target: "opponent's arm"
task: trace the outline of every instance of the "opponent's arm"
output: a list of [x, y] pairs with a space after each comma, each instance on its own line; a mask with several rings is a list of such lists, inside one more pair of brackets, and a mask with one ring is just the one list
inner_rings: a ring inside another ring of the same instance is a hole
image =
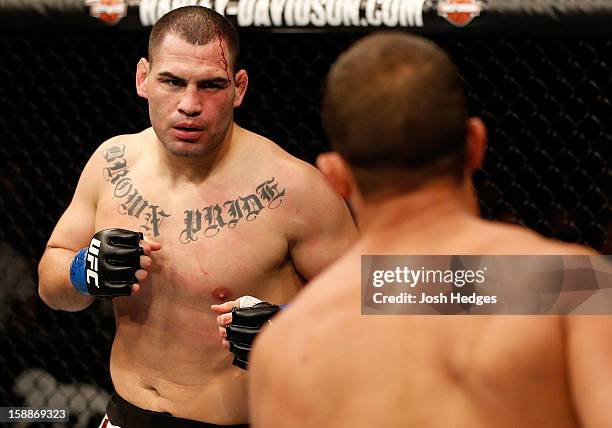
[[302, 176], [300, 185], [296, 186], [296, 191], [300, 193], [296, 198], [299, 211], [294, 217], [289, 237], [290, 251], [290, 256], [294, 266], [303, 278], [310, 280], [342, 255], [357, 237], [357, 230], [346, 202], [328, 184], [321, 173], [313, 167], [309, 167]]
[[609, 410], [609, 403], [612, 396], [612, 316], [567, 316], [566, 323], [568, 336], [567, 343], [568, 368], [572, 398], [580, 426], [587, 428], [604, 427], [612, 426], [612, 414]]

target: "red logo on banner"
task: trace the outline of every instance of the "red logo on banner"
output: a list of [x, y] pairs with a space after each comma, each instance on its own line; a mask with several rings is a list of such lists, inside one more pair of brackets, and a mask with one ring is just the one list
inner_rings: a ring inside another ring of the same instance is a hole
[[88, 0], [87, 4], [90, 6], [90, 15], [99, 19], [110, 25], [116, 25], [127, 13], [127, 4], [125, 0]]
[[478, 0], [441, 0], [438, 4], [437, 11], [438, 15], [445, 18], [450, 23], [456, 26], [462, 27], [468, 25], [475, 17], [479, 16], [482, 9], [482, 2]]

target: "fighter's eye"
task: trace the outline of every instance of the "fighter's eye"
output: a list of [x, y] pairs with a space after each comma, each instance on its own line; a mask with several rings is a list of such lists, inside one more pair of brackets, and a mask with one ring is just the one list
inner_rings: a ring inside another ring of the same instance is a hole
[[200, 87], [204, 89], [221, 89], [225, 87], [225, 85], [220, 83], [214, 82], [205, 82], [200, 84]]
[[177, 87], [181, 85], [182, 83], [182, 81], [177, 79], [169, 79], [162, 81], [169, 86], [173, 87]]

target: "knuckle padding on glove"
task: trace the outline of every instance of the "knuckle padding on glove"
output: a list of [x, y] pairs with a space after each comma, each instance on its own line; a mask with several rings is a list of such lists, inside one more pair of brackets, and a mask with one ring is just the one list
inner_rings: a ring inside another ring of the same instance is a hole
[[262, 302], [252, 307], [246, 308], [232, 308], [232, 325], [247, 327], [259, 327], [269, 320], [279, 310], [279, 306], [267, 304], [267, 307], [261, 304], [267, 302]]
[[118, 247], [114, 246], [112, 254], [106, 257], [107, 262], [111, 264], [122, 263], [133, 263], [139, 260], [140, 254], [138, 249], [132, 248], [126, 248]]
[[231, 325], [226, 327], [227, 335], [229, 341], [234, 343], [251, 345], [255, 336], [259, 333], [260, 328], [237, 326]]
[[248, 359], [249, 351], [250, 353], [251, 348], [250, 346], [246, 346], [246, 347], [240, 344], [232, 343], [230, 343], [230, 352], [231, 352], [238, 358], [245, 361]]
[[261, 302], [251, 307], [245, 308], [232, 308], [232, 321], [230, 325], [226, 326], [227, 339], [230, 343], [230, 350], [234, 355], [233, 364], [246, 370], [248, 366], [248, 359], [252, 344], [259, 332], [262, 326], [266, 323], [280, 310], [279, 306], [271, 304], [267, 302]]
[[247, 370], [248, 368], [248, 361], [241, 359], [236, 356], [234, 356], [234, 358], [232, 362], [232, 364], [242, 369]]
[[123, 246], [134, 247], [139, 245], [139, 241], [143, 239], [143, 234], [139, 232], [135, 232], [123, 229], [109, 229], [114, 233], [108, 237], [109, 244], [116, 246]]
[[135, 232], [122, 229], [108, 229], [98, 232], [93, 236], [101, 241], [99, 252], [98, 271], [100, 275], [99, 282], [100, 286], [98, 289], [89, 291], [93, 294], [102, 297], [109, 297], [127, 295], [131, 295], [131, 285], [137, 282], [135, 275], [136, 271], [140, 268], [140, 256], [144, 250], [139, 246], [140, 242], [143, 238], [143, 234], [139, 232]]

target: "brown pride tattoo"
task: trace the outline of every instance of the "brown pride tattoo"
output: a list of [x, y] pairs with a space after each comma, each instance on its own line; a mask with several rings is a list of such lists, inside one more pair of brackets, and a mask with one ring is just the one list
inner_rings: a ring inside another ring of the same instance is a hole
[[160, 229], [162, 221], [170, 215], [143, 197], [134, 186], [132, 180], [128, 175], [129, 169], [125, 157], [125, 145], [117, 145], [103, 151], [103, 155], [107, 162], [107, 167], [103, 170], [104, 178], [115, 186], [113, 196], [122, 202], [118, 205], [118, 212], [123, 215], [133, 216], [145, 222], [140, 225], [140, 229], [144, 234], [152, 233], [154, 237], [160, 236]]
[[[222, 203], [184, 211], [184, 219], [185, 229], [179, 234], [179, 241], [184, 244], [196, 241], [202, 235], [207, 238], [215, 237], [223, 228], [232, 229], [242, 220], [249, 221], [255, 220], [263, 209], [276, 209], [281, 205], [286, 192], [285, 188], [279, 190], [279, 185], [273, 177], [256, 186], [254, 193], [228, 200]], [[114, 185], [114, 197], [120, 200], [117, 211], [121, 214], [135, 217], [143, 222], [139, 229], [145, 233], [152, 233], [154, 237], [160, 236], [160, 230], [163, 220], [171, 216], [157, 205], [144, 198], [135, 187], [131, 179], [128, 175], [129, 170], [125, 157], [125, 145], [117, 145], [109, 148], [102, 153], [107, 163], [107, 167], [103, 171], [104, 179]]]
[[189, 243], [198, 239], [198, 235], [202, 235], [208, 238], [215, 236], [224, 228], [233, 229], [243, 219], [247, 221], [254, 221], [264, 208], [273, 209], [277, 208], [281, 205], [287, 189], [279, 190], [274, 177], [265, 181], [256, 187], [255, 193], [244, 196], [239, 196], [234, 199], [226, 201], [221, 204], [215, 204], [198, 209], [186, 210], [184, 220], [185, 228], [181, 233], [179, 239], [181, 243]]

